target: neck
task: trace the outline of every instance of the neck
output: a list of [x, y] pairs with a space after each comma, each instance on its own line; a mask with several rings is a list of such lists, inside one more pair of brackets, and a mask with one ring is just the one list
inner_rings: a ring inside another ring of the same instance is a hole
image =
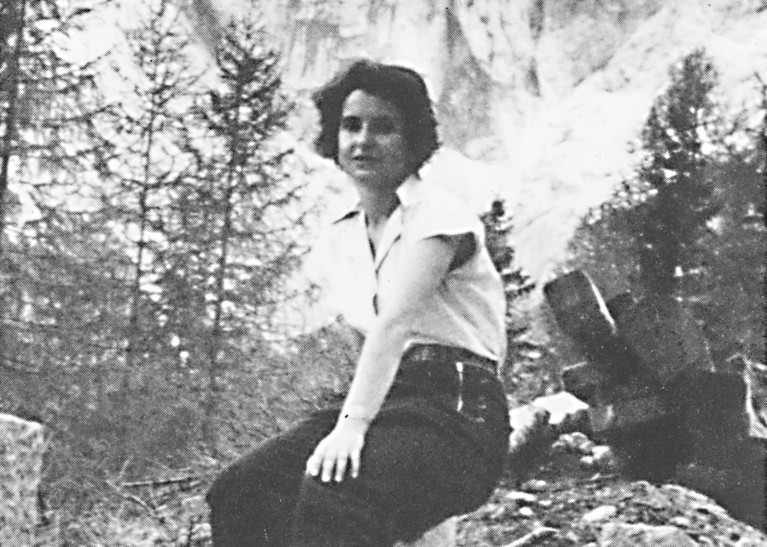
[[363, 209], [369, 221], [374, 224], [382, 221], [389, 217], [396, 207], [398, 203], [398, 199], [396, 193], [392, 191], [384, 192], [371, 191], [365, 188], [358, 188], [361, 208]]

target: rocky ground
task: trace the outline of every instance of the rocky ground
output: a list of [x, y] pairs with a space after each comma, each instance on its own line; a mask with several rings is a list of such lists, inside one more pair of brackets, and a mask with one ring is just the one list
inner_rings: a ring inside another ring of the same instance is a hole
[[[507, 475], [487, 503], [475, 512], [461, 518], [458, 525], [458, 545], [462, 547], [613, 547], [646, 546], [703, 547], [748, 547], [767, 546], [767, 535], [733, 518], [713, 500], [699, 493], [674, 484], [654, 485], [644, 481], [629, 481], [615, 472], [615, 463], [609, 450], [576, 433], [559, 437], [543, 461], [522, 482]], [[206, 481], [195, 479], [151, 487], [139, 485], [122, 489], [125, 502], [122, 512], [94, 515], [93, 520], [80, 523], [78, 528], [65, 531], [50, 525], [42, 528], [38, 537], [38, 546], [81, 545], [100, 545], [114, 547], [210, 547], [210, 532], [202, 494]]]
[[715, 546], [753, 547], [767, 545], [767, 536], [751, 527], [730, 517], [714, 500], [686, 488], [673, 484], [653, 485], [643, 481], [631, 482], [614, 473], [583, 469], [583, 456], [577, 449], [567, 453], [555, 452], [533, 477], [520, 484], [510, 480], [504, 481], [487, 504], [474, 513], [463, 518], [459, 525], [459, 546], [544, 547], [569, 547], [582, 546], [607, 547], [672, 545], [676, 547]]

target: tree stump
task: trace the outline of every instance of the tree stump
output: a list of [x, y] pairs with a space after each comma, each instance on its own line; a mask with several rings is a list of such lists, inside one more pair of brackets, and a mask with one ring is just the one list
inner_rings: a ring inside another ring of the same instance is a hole
[[408, 543], [398, 542], [394, 547], [455, 547], [456, 541], [457, 517], [453, 517], [448, 519], [440, 524], [431, 529], [418, 539]]
[[0, 545], [29, 546], [34, 545], [34, 534], [37, 521], [37, 491], [42, 471], [42, 458], [44, 450], [43, 426], [38, 423], [23, 420], [8, 414], [0, 414]]

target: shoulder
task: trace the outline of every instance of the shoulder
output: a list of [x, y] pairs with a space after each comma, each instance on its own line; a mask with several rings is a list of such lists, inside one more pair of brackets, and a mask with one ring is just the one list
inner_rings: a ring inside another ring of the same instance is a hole
[[405, 233], [417, 238], [439, 235], [455, 235], [467, 233], [481, 234], [482, 224], [478, 215], [467, 206], [454, 192], [437, 184], [419, 179], [409, 179], [398, 193], [403, 206]]
[[412, 208], [417, 207], [424, 209], [430, 209], [443, 208], [457, 210], [464, 210], [469, 214], [469, 208], [464, 204], [456, 193], [451, 190], [432, 181], [413, 177], [409, 177], [398, 191], [398, 194], [404, 206]]

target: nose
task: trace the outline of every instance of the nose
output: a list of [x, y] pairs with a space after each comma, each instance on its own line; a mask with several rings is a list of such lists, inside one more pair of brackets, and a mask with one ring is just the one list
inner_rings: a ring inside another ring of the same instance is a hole
[[369, 123], [362, 123], [359, 129], [356, 134], [356, 143], [363, 146], [368, 145], [372, 143], [374, 138], [374, 134]]

